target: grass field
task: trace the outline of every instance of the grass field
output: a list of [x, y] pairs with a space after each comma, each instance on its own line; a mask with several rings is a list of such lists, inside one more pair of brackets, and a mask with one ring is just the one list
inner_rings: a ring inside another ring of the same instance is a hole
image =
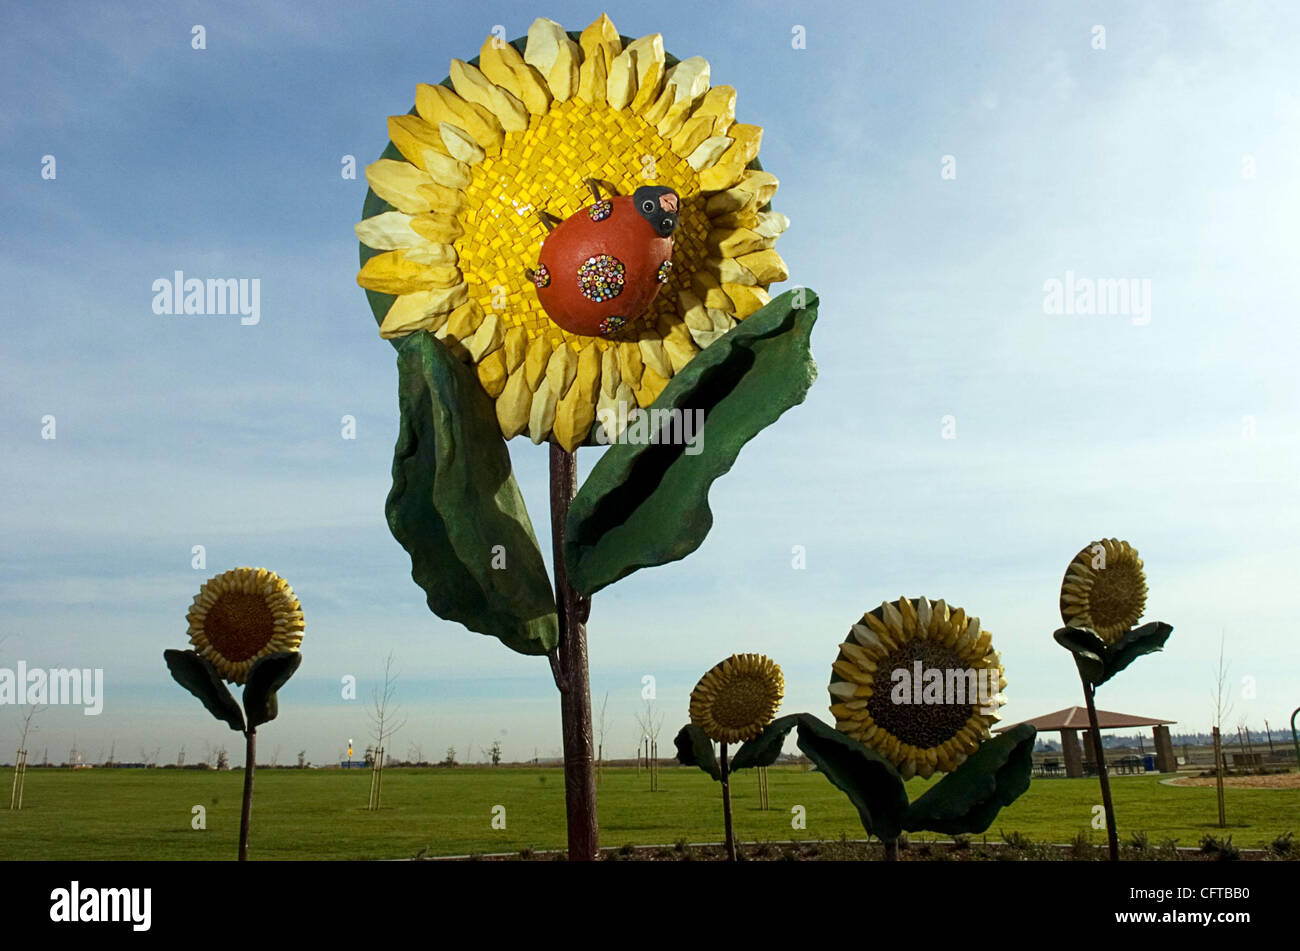
[[[464, 767], [455, 769], [386, 771], [382, 811], [367, 812], [368, 771], [263, 770], [258, 773], [251, 842], [253, 859], [402, 859], [420, 854], [445, 855], [564, 847], [564, 780], [559, 769]], [[0, 811], [0, 860], [232, 859], [236, 851], [242, 778], [241, 771], [32, 769], [27, 772], [25, 806], [21, 812]], [[601, 845], [718, 841], [722, 825], [719, 787], [697, 769], [663, 768], [658, 792], [648, 792], [646, 777], [631, 769], [606, 769], [599, 789]], [[744, 840], [784, 841], [865, 837], [853, 807], [822, 775], [784, 767], [769, 771], [770, 811], [758, 810], [756, 773], [740, 773], [733, 786], [737, 836]], [[1195, 846], [1205, 832], [1217, 831], [1214, 788], [1172, 788], [1147, 775], [1111, 778], [1120, 836], [1145, 830], [1153, 843], [1175, 837], [1184, 846]], [[1000, 830], [1017, 831], [1037, 841], [1069, 842], [1081, 829], [1101, 844], [1105, 832], [1091, 829], [1092, 807], [1100, 801], [1096, 779], [1040, 779], [989, 828], [988, 839], [996, 842]], [[1300, 790], [1228, 789], [1228, 832], [1240, 848], [1257, 848], [1282, 832], [1300, 831]], [[806, 810], [806, 829], [791, 829], [791, 808], [799, 804]], [[206, 831], [190, 828], [195, 805], [206, 808]], [[492, 809], [505, 806], [506, 829], [492, 829]], [[920, 779], [908, 783], [913, 799], [929, 785]], [[3, 771], [1, 785], [8, 794], [11, 772]]]

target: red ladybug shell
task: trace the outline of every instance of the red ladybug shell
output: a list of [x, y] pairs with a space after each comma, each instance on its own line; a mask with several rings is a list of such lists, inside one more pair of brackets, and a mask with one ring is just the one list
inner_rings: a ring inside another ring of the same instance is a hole
[[672, 237], [661, 237], [647, 219], [639, 214], [631, 196], [621, 196], [601, 200], [579, 210], [555, 227], [544, 240], [533, 279], [540, 302], [552, 321], [567, 331], [584, 336], [611, 336], [625, 325], [643, 317], [667, 277], [673, 245]]

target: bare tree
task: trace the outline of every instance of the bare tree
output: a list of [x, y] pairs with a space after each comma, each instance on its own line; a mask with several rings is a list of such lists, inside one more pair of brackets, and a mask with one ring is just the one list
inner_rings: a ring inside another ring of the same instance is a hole
[[15, 761], [15, 767], [10, 808], [12, 810], [20, 810], [22, 806], [28, 755], [28, 740], [31, 733], [36, 731], [31, 723], [37, 714], [47, 708], [32, 703], [28, 708], [23, 720], [19, 749]]
[[384, 679], [382, 688], [375, 688], [372, 698], [372, 708], [369, 712], [372, 725], [372, 736], [375, 742], [372, 770], [369, 809], [376, 810], [380, 808], [382, 780], [382, 773], [385, 763], [385, 746], [389, 739], [406, 724], [406, 718], [397, 716], [401, 706], [395, 703], [397, 676], [393, 669], [394, 656], [391, 651], [386, 658]]
[[394, 702], [397, 680], [397, 676], [393, 669], [394, 655], [390, 652], [386, 659], [384, 680], [382, 690], [376, 687], [372, 695], [372, 709], [368, 712], [372, 723], [371, 735], [374, 739], [376, 747], [382, 749], [387, 741], [406, 724], [405, 718], [397, 718], [401, 707]]
[[597, 736], [598, 740], [597, 755], [597, 781], [602, 780], [603, 768], [603, 748], [607, 731], [607, 708], [609, 696], [608, 690], [604, 695], [600, 708], [597, 723]]
[[1225, 634], [1221, 629], [1220, 649], [1215, 673], [1213, 701], [1214, 705], [1214, 723], [1212, 734], [1215, 768], [1219, 824], [1220, 828], [1226, 827], [1226, 814], [1224, 790], [1224, 767], [1222, 749], [1221, 728], [1224, 720], [1231, 714], [1232, 704], [1228, 687], [1228, 665], [1225, 658]]
[[647, 699], [643, 711], [637, 715], [636, 719], [641, 730], [644, 744], [646, 761], [649, 768], [650, 780], [650, 790], [655, 792], [658, 788], [657, 751], [657, 740], [664, 721], [664, 714], [656, 712], [653, 700]]
[[502, 748], [500, 740], [494, 740], [490, 748], [481, 750], [482, 754], [490, 760], [492, 766], [499, 766], [502, 758]]

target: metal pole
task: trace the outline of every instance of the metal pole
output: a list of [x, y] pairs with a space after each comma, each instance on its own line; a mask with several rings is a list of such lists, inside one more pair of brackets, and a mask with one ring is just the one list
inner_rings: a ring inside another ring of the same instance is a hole
[[1298, 765], [1300, 765], [1300, 736], [1297, 732], [1296, 720], [1298, 715], [1300, 715], [1300, 707], [1297, 707], [1291, 717], [1291, 726]]

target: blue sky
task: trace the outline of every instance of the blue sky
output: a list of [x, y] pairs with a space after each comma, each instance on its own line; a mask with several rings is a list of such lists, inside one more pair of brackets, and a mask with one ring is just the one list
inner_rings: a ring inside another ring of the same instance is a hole
[[[1295, 317], [1300, 296], [1300, 75], [1293, 66], [1300, 11], [1288, 3], [606, 4], [622, 34], [662, 33], [669, 52], [709, 58], [714, 82], [737, 87], [739, 118], [765, 127], [762, 161], [783, 183], [774, 204], [794, 222], [779, 244], [795, 282], [817, 289], [823, 304], [813, 343], [821, 374], [807, 401], [750, 444], [712, 493], [715, 529], [688, 560], [637, 574], [598, 596], [590, 621], [593, 694], [609, 694], [608, 746], [631, 753], [643, 675], [655, 676], [667, 745], [700, 673], [734, 651], [767, 652], [787, 671], [787, 709], [825, 713], [825, 686], [838, 641], [863, 611], [898, 595], [942, 597], [980, 617], [1005, 658], [1011, 721], [1080, 702], [1073, 665], [1051, 639], [1060, 576], [1072, 553], [1097, 536], [1127, 537], [1142, 551], [1151, 588], [1147, 614], [1176, 626], [1168, 649], [1102, 689], [1099, 705], [1207, 729], [1219, 636], [1226, 636], [1236, 720], [1282, 725], [1298, 699], [1293, 597], [1300, 480]], [[409, 109], [416, 82], [439, 82], [451, 57], [470, 58], [496, 23], [518, 37], [538, 13], [579, 30], [603, 9], [587, 4], [179, 4], [157, 7], [67, 4], [5, 10], [0, 52], [4, 347], [0, 349], [0, 665], [104, 667], [107, 697], [101, 717], [55, 708], [39, 716], [33, 748], [61, 761], [74, 740], [88, 756], [239, 746], [166, 676], [161, 650], [185, 645], [185, 607], [206, 576], [242, 563], [272, 567], [292, 582], [307, 612], [306, 659], [261, 747], [327, 761], [368, 730], [363, 704], [392, 651], [406, 725], [389, 750], [480, 749], [499, 737], [509, 758], [559, 752], [558, 701], [546, 665], [430, 615], [382, 515], [397, 424], [394, 351], [378, 337], [355, 275], [363, 181], [339, 176], [343, 155], [367, 164], [386, 144], [385, 116]], [[260, 278], [261, 323], [154, 315], [152, 282], [179, 269], [192, 276]], [[1044, 283], [1075, 277], [1150, 281], [1150, 322], [1123, 315], [1045, 314]], [[545, 534], [545, 450], [517, 440], [510, 447], [528, 504]], [[0, 761], [13, 756], [20, 714], [0, 706]], [[359, 678], [359, 701], [340, 699], [341, 676]], [[205, 545], [208, 571], [191, 569], [191, 546]], [[342, 415], [356, 416], [357, 439], [340, 439]], [[205, 26], [207, 49], [191, 49], [192, 25]], [[57, 439], [41, 439], [43, 416], [56, 417]], [[42, 156], [55, 156], [57, 178], [41, 178]], [[806, 547], [807, 569], [791, 568], [794, 545]], [[942, 439], [943, 416], [955, 417], [956, 439]], [[805, 28], [807, 49], [792, 49], [793, 27]]]

